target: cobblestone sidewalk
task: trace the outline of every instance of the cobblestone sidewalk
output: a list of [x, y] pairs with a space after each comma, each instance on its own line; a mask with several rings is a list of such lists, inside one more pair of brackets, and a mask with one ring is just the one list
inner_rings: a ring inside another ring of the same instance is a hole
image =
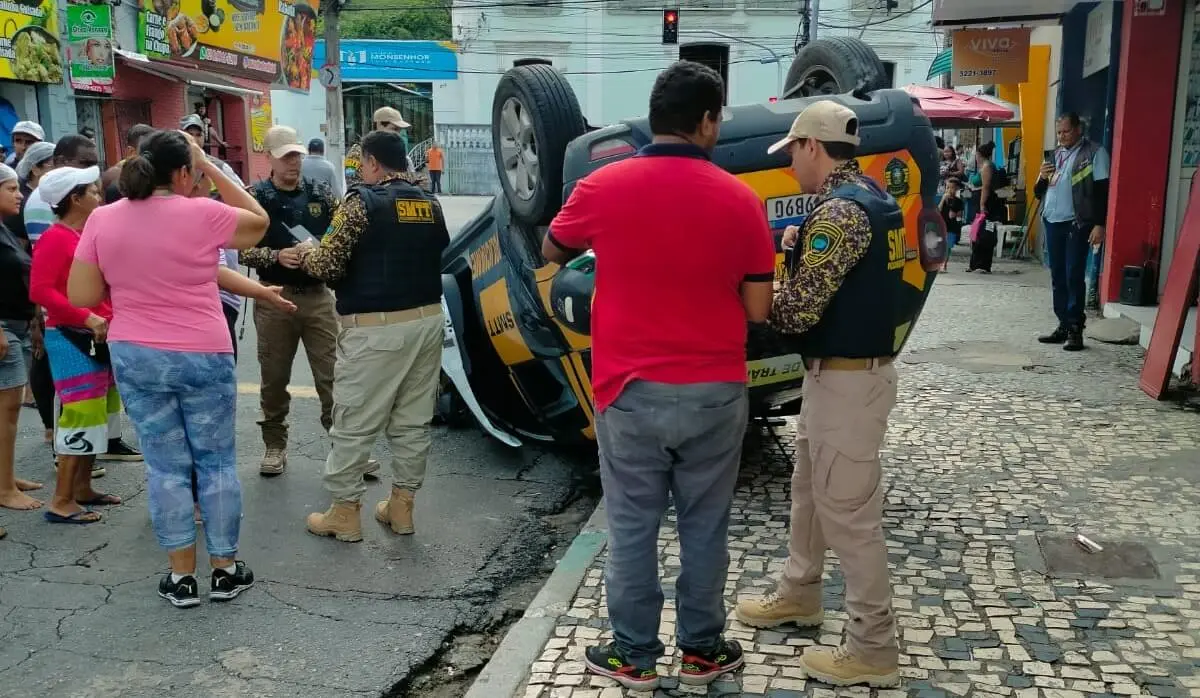
[[[1138, 348], [1093, 346], [1078, 356], [1035, 344], [1033, 337], [1053, 326], [1044, 274], [1034, 266], [1003, 266], [990, 279], [944, 274], [937, 285], [912, 345], [901, 360], [901, 399], [892, 419], [884, 460], [889, 483], [885, 516], [901, 642], [902, 690], [834, 689], [804, 677], [795, 659], [809, 644], [838, 645], [844, 624], [842, 579], [831, 554], [825, 589], [827, 620], [820, 630], [754, 630], [731, 619], [728, 632], [748, 651], [746, 669], [705, 689], [678, 685], [674, 636], [673, 583], [680, 567], [673, 515], [660, 531], [661, 571], [667, 602], [660, 630], [669, 652], [659, 669], [665, 684], [655, 695], [860, 696], [935, 698], [1108, 698], [1112, 696], [1200, 697], [1200, 414], [1156, 404], [1137, 391]], [[764, 441], [748, 448], [733, 513], [727, 602], [772, 588], [787, 551], [790, 467], [779, 445]], [[528, 698], [617, 698], [625, 693], [614, 682], [584, 673], [583, 647], [609, 638], [602, 578], [604, 554], [596, 560], [518, 695]], [[1105, 544], [1104, 564], [1072, 551], [1069, 539], [1079, 531]]]

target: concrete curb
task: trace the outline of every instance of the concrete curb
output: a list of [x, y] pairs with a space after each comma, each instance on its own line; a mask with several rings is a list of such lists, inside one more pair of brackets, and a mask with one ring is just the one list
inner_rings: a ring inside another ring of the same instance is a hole
[[522, 617], [507, 633], [466, 694], [464, 698], [498, 698], [515, 696], [528, 675], [531, 665], [538, 659], [546, 642], [553, 633], [558, 617], [567, 611], [587, 571], [607, 541], [605, 504], [603, 498], [589, 519], [569, 547]]

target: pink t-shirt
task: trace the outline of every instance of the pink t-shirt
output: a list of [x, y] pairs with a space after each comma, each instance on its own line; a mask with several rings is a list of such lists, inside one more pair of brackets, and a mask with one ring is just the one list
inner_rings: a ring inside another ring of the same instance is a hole
[[205, 197], [153, 196], [146, 200], [123, 199], [95, 210], [86, 223], [75, 255], [76, 259], [98, 265], [109, 287], [114, 312], [108, 335], [109, 341], [123, 341], [169, 351], [208, 353], [232, 353], [232, 344], [218, 294], [217, 279], [221, 248], [229, 247], [236, 228], [237, 209]]

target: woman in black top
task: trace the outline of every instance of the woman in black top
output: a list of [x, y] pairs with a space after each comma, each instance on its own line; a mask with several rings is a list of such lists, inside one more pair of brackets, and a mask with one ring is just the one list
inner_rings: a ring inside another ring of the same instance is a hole
[[[14, 474], [15, 442], [22, 395], [27, 381], [30, 362], [35, 351], [41, 351], [40, 341], [31, 325], [35, 312], [34, 304], [29, 300], [29, 280], [31, 257], [23, 241], [0, 224], [0, 507], [23, 510], [37, 509], [42, 503], [25, 494], [24, 490], [39, 489], [41, 484], [16, 479]], [[0, 165], [0, 216], [7, 217], [17, 212], [22, 199], [15, 170], [5, 165]]]
[[[994, 143], [989, 142], [979, 145], [976, 151], [977, 171], [972, 175], [971, 182], [975, 206], [974, 211], [983, 212], [987, 223], [1004, 223], [1006, 215], [1005, 201], [996, 193], [996, 169], [992, 159], [995, 147]], [[990, 274], [997, 240], [997, 233], [985, 223], [977, 238], [972, 239], [972, 252], [967, 272], [978, 270]]]

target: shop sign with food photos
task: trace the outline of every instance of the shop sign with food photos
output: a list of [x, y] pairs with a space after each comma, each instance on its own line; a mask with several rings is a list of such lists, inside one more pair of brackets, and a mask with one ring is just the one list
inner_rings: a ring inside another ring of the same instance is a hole
[[108, 5], [73, 5], [67, 5], [67, 55], [71, 88], [111, 94], [114, 69], [112, 39], [112, 8]]
[[153, 58], [179, 60], [195, 63], [203, 69], [232, 74], [307, 92], [312, 78], [312, 59], [319, 0], [140, 0], [138, 35], [139, 51]]
[[9, 0], [0, 3], [0, 79], [11, 79], [44, 83], [63, 83], [63, 66], [58, 35], [57, 6], [53, 0], [22, 2]]

